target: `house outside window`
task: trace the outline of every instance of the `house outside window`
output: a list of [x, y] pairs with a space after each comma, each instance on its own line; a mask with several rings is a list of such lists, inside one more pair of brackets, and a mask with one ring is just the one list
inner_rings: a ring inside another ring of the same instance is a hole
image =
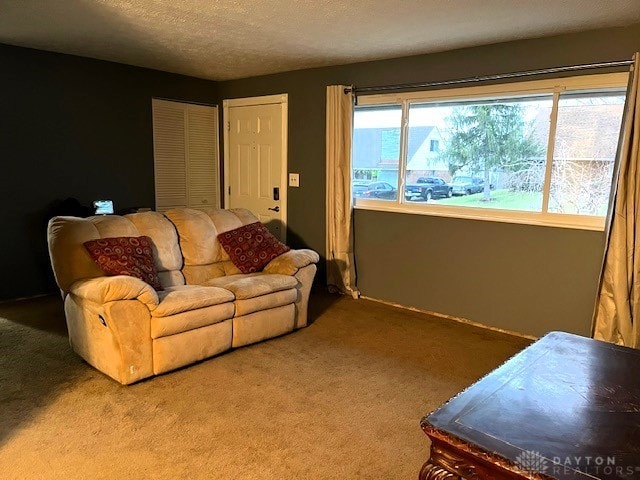
[[438, 91], [361, 96], [354, 114], [353, 150], [353, 179], [361, 181], [363, 170], [377, 173], [369, 180], [386, 182], [396, 190], [394, 194], [386, 193], [383, 198], [367, 191], [364, 181], [354, 193], [357, 208], [362, 208], [602, 230], [607, 211], [623, 112], [628, 74], [624, 73], [587, 76]]
[[365, 108], [357, 110], [354, 115], [354, 121], [352, 163], [353, 167], [352, 176], [354, 180], [353, 195], [359, 197], [381, 199], [380, 195], [376, 194], [375, 189], [368, 190], [364, 188], [368, 182], [386, 182], [395, 190], [395, 194], [387, 192], [383, 200], [393, 200], [397, 198], [398, 178], [398, 167], [400, 158], [402, 109], [397, 106], [377, 106], [370, 109]]

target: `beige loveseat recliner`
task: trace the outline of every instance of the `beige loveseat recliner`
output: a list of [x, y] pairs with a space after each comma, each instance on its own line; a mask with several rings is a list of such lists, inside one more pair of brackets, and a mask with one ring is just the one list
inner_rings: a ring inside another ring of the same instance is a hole
[[[48, 230], [49, 252], [57, 284], [62, 291], [71, 347], [90, 364], [125, 385], [201, 360], [229, 349], [267, 339], [306, 326], [308, 299], [319, 256], [313, 250], [292, 250], [274, 259], [260, 273], [242, 274], [231, 261], [217, 239], [216, 235], [259, 220], [250, 211], [242, 209], [231, 210], [213, 209], [206, 210], [174, 209], [164, 215], [154, 212], [137, 213], [124, 216], [56, 217], [50, 220]], [[142, 280], [127, 276], [106, 276], [92, 260], [82, 243], [98, 238], [147, 235], [152, 240], [155, 261], [164, 291], [157, 292]]]

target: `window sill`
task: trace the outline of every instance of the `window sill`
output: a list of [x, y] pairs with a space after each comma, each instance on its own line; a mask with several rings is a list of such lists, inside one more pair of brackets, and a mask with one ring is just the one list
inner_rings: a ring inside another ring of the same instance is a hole
[[446, 217], [473, 220], [488, 221], [560, 228], [595, 231], [604, 231], [606, 218], [602, 217], [543, 213], [508, 210], [473, 208], [463, 208], [431, 204], [432, 205], [402, 203], [380, 200], [356, 199], [354, 209], [399, 213]]

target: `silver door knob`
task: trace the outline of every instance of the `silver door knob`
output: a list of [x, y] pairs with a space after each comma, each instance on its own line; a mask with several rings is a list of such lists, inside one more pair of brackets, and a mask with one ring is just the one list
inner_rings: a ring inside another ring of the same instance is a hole
[[280, 211], [280, 207], [278, 206], [277, 206], [273, 208], [269, 208], [267, 209], [275, 212], [279, 212]]

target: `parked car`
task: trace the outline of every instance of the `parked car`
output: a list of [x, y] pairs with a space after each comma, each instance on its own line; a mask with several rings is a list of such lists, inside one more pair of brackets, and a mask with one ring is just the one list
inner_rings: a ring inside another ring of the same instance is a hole
[[405, 185], [405, 199], [410, 200], [423, 200], [427, 201], [433, 198], [451, 197], [453, 192], [451, 186], [449, 185], [440, 178], [434, 177], [421, 177], [417, 179], [416, 183]]
[[[390, 184], [386, 182], [374, 182], [366, 185], [366, 190], [358, 195], [353, 194], [362, 198], [369, 198], [382, 199], [393, 200], [397, 198], [397, 189]], [[355, 191], [355, 184], [354, 186], [354, 193]]]
[[352, 185], [352, 193], [353, 197], [362, 197], [362, 194], [368, 190], [369, 182], [354, 182]]
[[466, 176], [454, 176], [451, 186], [453, 195], [468, 195], [482, 192], [484, 189], [484, 180], [480, 178], [476, 177]]

